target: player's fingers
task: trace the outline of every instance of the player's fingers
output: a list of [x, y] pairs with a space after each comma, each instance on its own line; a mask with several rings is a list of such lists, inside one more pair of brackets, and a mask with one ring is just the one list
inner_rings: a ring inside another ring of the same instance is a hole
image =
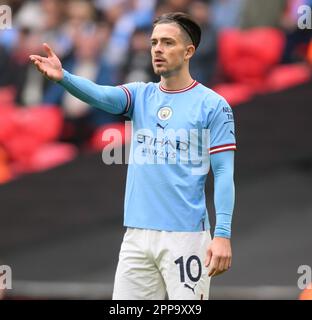
[[212, 275], [210, 276], [213, 277], [219, 275], [225, 272], [225, 270], [220, 271], [222, 270], [218, 269], [216, 269]]
[[229, 256], [226, 260], [225, 267], [224, 265], [225, 270], [228, 270], [230, 267], [231, 262], [231, 258]]
[[211, 270], [208, 275], [208, 276], [213, 277], [219, 274], [219, 272], [217, 268], [215, 268], [211, 269]]
[[41, 62], [43, 61], [43, 57], [42, 57], [38, 55], [30, 55], [29, 57], [32, 62], [38, 61]]
[[35, 66], [41, 68], [42, 68], [42, 64], [39, 60], [35, 60], [34, 63]]
[[221, 270], [216, 270], [212, 276], [213, 277], [221, 274], [225, 272], [227, 270], [219, 271]]
[[230, 257], [229, 260], [229, 268], [231, 268], [232, 262], [232, 257]]
[[226, 271], [225, 266], [226, 266], [226, 262], [227, 258], [223, 257], [221, 259], [220, 257], [219, 263], [217, 267], [217, 274], [221, 273], [225, 271]]
[[215, 275], [214, 274], [217, 270], [219, 262], [219, 257], [214, 255], [213, 254], [209, 267], [208, 277], [209, 276]]
[[211, 261], [212, 253], [213, 252], [209, 249], [208, 248], [206, 255], [205, 263], [205, 267], [208, 267]]
[[42, 62], [37, 61], [35, 62], [34, 63], [34, 64], [38, 70], [40, 72], [45, 75], [46, 75], [46, 72], [44, 68], [41, 63]]
[[48, 56], [49, 57], [53, 57], [55, 55], [53, 51], [49, 46], [47, 43], [43, 43], [43, 47]]
[[213, 276], [219, 275], [223, 273], [228, 270], [230, 266], [231, 258], [229, 257], [224, 257], [219, 260], [219, 263], [214, 272], [212, 275]]

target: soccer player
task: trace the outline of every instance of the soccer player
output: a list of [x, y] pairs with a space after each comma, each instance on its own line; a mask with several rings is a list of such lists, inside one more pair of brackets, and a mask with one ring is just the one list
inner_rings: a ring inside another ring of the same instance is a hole
[[[199, 26], [185, 13], [168, 13], [159, 17], [154, 21], [151, 39], [151, 53], [154, 72], [160, 76], [160, 83], [146, 83], [136, 82], [114, 87], [97, 85], [88, 80], [71, 74], [62, 68], [61, 62], [49, 46], [44, 44], [47, 57], [33, 55], [29, 57], [41, 73], [50, 79], [56, 81], [72, 94], [93, 106], [114, 114], [124, 114], [132, 120], [131, 157], [128, 168], [124, 213], [124, 225], [127, 229], [121, 247], [114, 285], [113, 299], [164, 299], [167, 292], [169, 299], [209, 299], [210, 278], [230, 269], [232, 256], [231, 249], [231, 224], [234, 205], [234, 185], [233, 176], [235, 140], [233, 112], [225, 99], [192, 78], [189, 69], [189, 63], [200, 42], [201, 31]], [[198, 170], [197, 161], [206, 157], [210, 163], [214, 176], [214, 202], [216, 213], [216, 224], [213, 237], [211, 237], [204, 188], [208, 170]], [[206, 146], [207, 139], [199, 137], [204, 130], [209, 130], [210, 144]], [[194, 154], [194, 144], [201, 152]]]

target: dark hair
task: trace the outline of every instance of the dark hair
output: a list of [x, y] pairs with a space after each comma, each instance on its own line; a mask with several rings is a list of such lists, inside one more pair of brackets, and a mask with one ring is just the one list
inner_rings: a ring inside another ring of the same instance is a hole
[[153, 23], [153, 29], [157, 24], [168, 23], [175, 23], [177, 24], [187, 33], [196, 49], [199, 45], [201, 37], [201, 30], [199, 26], [191, 17], [191, 16], [185, 13], [181, 12], [173, 12], [171, 13], [166, 13], [156, 18]]

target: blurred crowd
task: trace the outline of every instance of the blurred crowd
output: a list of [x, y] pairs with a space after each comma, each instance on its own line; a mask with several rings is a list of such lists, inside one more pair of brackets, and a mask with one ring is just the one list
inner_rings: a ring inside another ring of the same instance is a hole
[[[3, 104], [8, 104], [16, 108], [45, 107], [57, 107], [61, 111], [64, 122], [56, 139], [72, 143], [79, 148], [84, 147], [94, 135], [97, 129], [124, 121], [121, 117], [111, 115], [91, 107], [71, 96], [60, 86], [47, 80], [31, 65], [28, 56], [32, 54], [43, 54], [42, 43], [47, 42], [61, 59], [66, 70], [104, 85], [116, 85], [133, 81], [160, 81], [153, 73], [150, 56], [150, 34], [154, 17], [166, 12], [181, 11], [190, 13], [202, 28], [202, 39], [201, 44], [191, 62], [191, 73], [194, 78], [205, 85], [218, 89], [230, 98], [232, 93], [228, 86], [229, 82], [236, 82], [234, 93], [249, 96], [261, 82], [262, 90], [264, 85], [264, 78], [273, 64], [306, 63], [312, 62], [311, 30], [302, 30], [298, 28], [298, 6], [303, 5], [312, 6], [312, 0], [143, 0], [7, 0], [0, 3], [9, 5], [13, 11], [12, 29], [0, 31], [0, 118]], [[283, 69], [275, 72], [269, 80], [265, 79], [265, 87], [290, 74], [290, 69]], [[289, 78], [306, 79], [308, 73], [307, 69], [296, 69]], [[255, 83], [253, 88], [246, 89], [246, 83]], [[0, 127], [0, 163], [1, 159], [1, 133]], [[234, 98], [233, 103], [240, 101], [241, 97]], [[259, 66], [252, 61], [252, 56], [258, 62]]]

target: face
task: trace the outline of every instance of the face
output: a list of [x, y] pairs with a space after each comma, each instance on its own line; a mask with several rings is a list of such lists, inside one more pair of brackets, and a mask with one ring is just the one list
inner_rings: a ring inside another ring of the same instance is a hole
[[182, 31], [179, 26], [174, 23], [165, 23], [156, 25], [153, 31], [151, 38], [151, 51], [153, 68], [155, 73], [162, 76], [167, 77], [177, 74], [186, 64], [190, 58], [194, 51], [194, 46], [187, 41]]

